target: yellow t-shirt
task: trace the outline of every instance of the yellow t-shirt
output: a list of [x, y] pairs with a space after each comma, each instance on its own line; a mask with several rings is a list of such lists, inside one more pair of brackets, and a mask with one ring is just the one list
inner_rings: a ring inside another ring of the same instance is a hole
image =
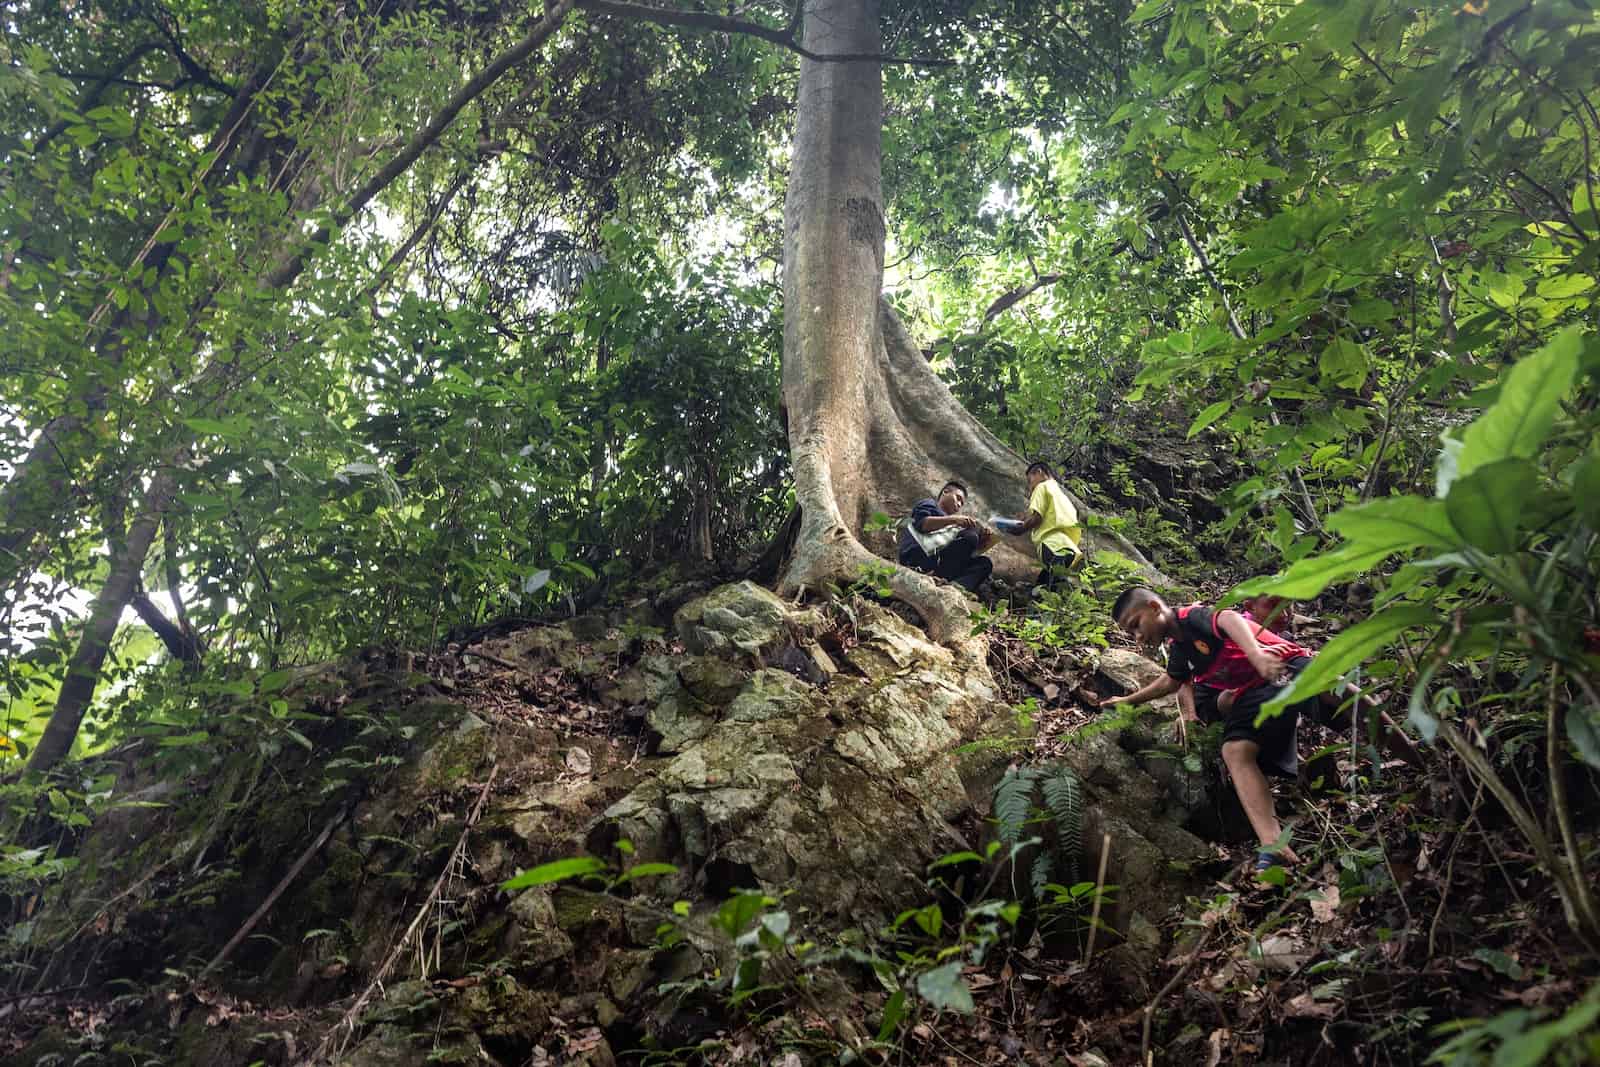
[[1048, 479], [1036, 485], [1029, 499], [1029, 509], [1039, 514], [1041, 521], [1030, 533], [1033, 543], [1045, 547], [1058, 554], [1074, 553], [1078, 551], [1081, 532], [1075, 507], [1059, 484], [1054, 479]]

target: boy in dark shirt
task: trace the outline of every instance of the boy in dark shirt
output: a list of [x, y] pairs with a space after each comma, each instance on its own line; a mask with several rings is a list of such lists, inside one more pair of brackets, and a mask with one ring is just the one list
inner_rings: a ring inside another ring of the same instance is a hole
[[[1133, 587], [1122, 593], [1111, 611], [1117, 624], [1143, 644], [1169, 643], [1167, 674], [1126, 696], [1105, 698], [1100, 706], [1122, 703], [1139, 704], [1168, 695], [1192, 681], [1195, 705], [1201, 722], [1224, 722], [1222, 755], [1260, 846], [1256, 865], [1262, 869], [1276, 862], [1296, 863], [1299, 857], [1287, 845], [1275, 850], [1281, 831], [1264, 771], [1293, 778], [1297, 768], [1296, 731], [1299, 715], [1306, 714], [1327, 725], [1344, 702], [1333, 691], [1296, 702], [1258, 728], [1254, 721], [1262, 706], [1274, 699], [1311, 662], [1312, 652], [1232, 610], [1215, 611], [1199, 604], [1173, 609], [1149, 588]], [[1410, 762], [1415, 762], [1415, 748], [1386, 718], [1385, 747]], [[1374, 706], [1364, 696], [1363, 706]]]
[[899, 561], [902, 565], [952, 581], [974, 593], [991, 574], [994, 562], [980, 553], [990, 544], [992, 533], [971, 517], [960, 514], [967, 496], [967, 489], [961, 482], [949, 481], [942, 487], [937, 499], [929, 498], [916, 502], [907, 526], [901, 531], [898, 548]]

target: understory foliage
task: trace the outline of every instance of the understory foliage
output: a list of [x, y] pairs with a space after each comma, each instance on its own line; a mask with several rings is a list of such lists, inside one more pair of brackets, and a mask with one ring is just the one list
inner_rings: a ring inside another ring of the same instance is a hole
[[[20, 902], [71, 877], [68, 838], [119, 800], [101, 773], [18, 776], [54, 711], [77, 707], [55, 761], [145, 739], [174, 776], [228, 744], [310, 747], [282, 693], [295, 670], [338, 657], [447, 648], [508, 620], [575, 612], [658, 564], [732, 568], [752, 561], [792, 502], [780, 393], [782, 204], [796, 58], [770, 40], [792, 7], [772, 0], [737, 7], [772, 33], [694, 32], [576, 4], [21, 1], [0, 17], [0, 476], [0, 801], [30, 835], [0, 842], [0, 893]], [[1278, 592], [1339, 626], [1295, 695], [1347, 680], [1379, 694], [1430, 748], [1431, 771], [1461, 809], [1363, 834], [1442, 834], [1482, 843], [1515, 892], [1554, 900], [1574, 948], [1538, 966], [1571, 993], [1483, 1020], [1407, 1022], [1406, 1049], [1444, 1064], [1579, 1062], [1594, 1051], [1600, 789], [1600, 195], [1600, 27], [1584, 0], [1397, 3], [1393, 0], [1089, 0], [884, 0], [885, 47], [901, 61], [884, 65], [887, 293], [954, 394], [1010, 447], [1045, 459], [1168, 575], [1209, 591]], [[950, 945], [948, 918], [903, 915], [892, 934], [925, 938], [879, 976], [899, 997], [880, 1043], [961, 994], [960, 967], [1016, 918], [997, 900]], [[1099, 556], [1072, 582], [1023, 609], [978, 609], [974, 627], [1052, 649], [1109, 643], [1105, 604], [1136, 568]], [[1016, 849], [1045, 812], [1055, 834], [1076, 840], [1083, 798], [1053, 772], [1023, 768], [997, 794], [1002, 841]], [[800, 940], [763, 895], [727, 931], [765, 961], [792, 957]], [[1382, 878], [1367, 842], [1329, 860], [1367, 887]], [[1076, 847], [1031, 886], [1080, 887]], [[1435, 960], [1394, 954], [1411, 981]]]

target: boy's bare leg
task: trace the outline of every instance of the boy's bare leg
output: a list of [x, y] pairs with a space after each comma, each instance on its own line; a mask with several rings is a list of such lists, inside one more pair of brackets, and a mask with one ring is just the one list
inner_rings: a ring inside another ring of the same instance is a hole
[[[1283, 830], [1276, 816], [1270, 786], [1257, 761], [1260, 749], [1258, 742], [1236, 738], [1222, 745], [1222, 757], [1229, 770], [1237, 793], [1252, 828], [1257, 834], [1260, 848], [1265, 851], [1277, 842]], [[1298, 863], [1300, 858], [1286, 845], [1278, 854], [1285, 863]]]

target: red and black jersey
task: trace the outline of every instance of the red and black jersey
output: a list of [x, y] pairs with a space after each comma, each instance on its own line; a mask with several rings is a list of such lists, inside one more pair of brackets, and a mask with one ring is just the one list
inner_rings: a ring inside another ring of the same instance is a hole
[[[1169, 641], [1167, 674], [1179, 682], [1187, 681], [1217, 689], [1246, 689], [1264, 683], [1263, 679], [1249, 662], [1242, 648], [1217, 628], [1217, 613], [1209, 607], [1195, 604], [1176, 609], [1180, 636]], [[1244, 613], [1258, 643], [1268, 652], [1283, 659], [1313, 655], [1309, 650], [1261, 626]]]

